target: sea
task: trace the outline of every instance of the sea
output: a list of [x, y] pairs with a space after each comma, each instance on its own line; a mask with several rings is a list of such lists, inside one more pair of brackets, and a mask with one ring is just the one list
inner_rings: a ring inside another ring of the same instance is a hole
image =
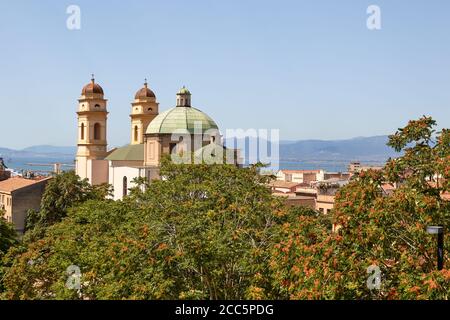
[[71, 159], [70, 157], [64, 157], [58, 158], [54, 157], [50, 158], [41, 157], [37, 158], [33, 157], [31, 158], [5, 158], [4, 161], [7, 167], [17, 173], [22, 173], [25, 171], [32, 171], [37, 173], [48, 174], [54, 171], [54, 164], [59, 163], [61, 164], [61, 168], [63, 171], [74, 170], [74, 163], [75, 159]]
[[[75, 159], [68, 157], [64, 157], [58, 158], [54, 157], [50, 158], [10, 158], [4, 159], [7, 167], [17, 172], [27, 171], [28, 170], [43, 173], [48, 173], [54, 170], [53, 164], [57, 163], [61, 163], [61, 167], [63, 171], [72, 170], [74, 167], [74, 163]], [[321, 169], [330, 172], [345, 172], [350, 161], [351, 160], [281, 160], [278, 165], [272, 166], [269, 165], [267, 169], [270, 170], [275, 171], [279, 169], [300, 170], [317, 170]]]

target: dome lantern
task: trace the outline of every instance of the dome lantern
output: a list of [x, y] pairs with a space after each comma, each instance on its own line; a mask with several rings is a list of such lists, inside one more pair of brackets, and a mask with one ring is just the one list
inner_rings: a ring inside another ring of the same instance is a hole
[[177, 102], [176, 106], [179, 107], [191, 107], [191, 94], [189, 90], [184, 86], [178, 91], [177, 96]]

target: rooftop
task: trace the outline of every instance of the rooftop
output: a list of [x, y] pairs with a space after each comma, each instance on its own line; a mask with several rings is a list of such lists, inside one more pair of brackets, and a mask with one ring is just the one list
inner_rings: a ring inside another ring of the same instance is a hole
[[183, 133], [186, 131], [193, 134], [197, 133], [195, 129], [197, 125], [199, 133], [203, 133], [211, 129], [219, 129], [215, 121], [203, 112], [193, 107], [175, 107], [160, 114], [151, 121], [146, 131], [147, 134], [162, 134]]
[[117, 149], [111, 152], [106, 158], [106, 160], [115, 161], [144, 161], [144, 144], [137, 144], [135, 145], [128, 145]]
[[95, 83], [95, 80], [93, 74], [92, 77], [91, 82], [84, 86], [82, 90], [82, 95], [93, 94], [99, 94], [103, 95], [104, 93], [102, 88], [99, 84]]
[[287, 197], [288, 199], [301, 200], [315, 200], [315, 197], [313, 196], [307, 196], [297, 195], [294, 193], [289, 193], [273, 192], [272, 195], [277, 196], [283, 197]]
[[189, 90], [184, 86], [178, 91], [177, 95], [189, 95], [191, 94]]
[[51, 178], [37, 179], [27, 179], [20, 177], [15, 177], [0, 181], [0, 192], [5, 192], [10, 193], [16, 190], [18, 190], [32, 185]]
[[149, 90], [147, 82], [145, 79], [144, 87], [143, 87], [137, 91], [135, 95], [135, 99], [156, 98], [155, 94], [150, 88]]
[[289, 188], [289, 189], [300, 185], [300, 183], [294, 182], [289, 182], [278, 180], [276, 180], [268, 184], [272, 187], [281, 188]]

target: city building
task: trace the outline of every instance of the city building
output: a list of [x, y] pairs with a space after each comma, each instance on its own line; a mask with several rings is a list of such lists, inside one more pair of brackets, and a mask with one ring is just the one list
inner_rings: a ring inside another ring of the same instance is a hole
[[302, 184], [307, 184], [311, 182], [324, 180], [324, 170], [289, 170], [281, 169], [276, 174], [277, 180], [289, 182], [296, 182]]
[[164, 155], [189, 155], [215, 157], [222, 155], [227, 155], [227, 159], [232, 159], [231, 163], [237, 164], [239, 159], [237, 150], [225, 148], [222, 144], [219, 129], [215, 121], [202, 111], [192, 106], [191, 101], [191, 92], [185, 87], [181, 88], [176, 95], [176, 106], [160, 113], [159, 106], [155, 94], [149, 87], [146, 80], [144, 86], [137, 91], [131, 104], [130, 144], [116, 149], [107, 150], [107, 104], [102, 87], [92, 78], [90, 83], [83, 87], [81, 95], [78, 101], [78, 150], [76, 158], [76, 173], [82, 178], [86, 178], [93, 184], [109, 183], [114, 187], [113, 198], [117, 200], [126, 196], [130, 188], [134, 186], [133, 179], [139, 177], [146, 178], [150, 181], [161, 178], [159, 173], [161, 160]]
[[273, 193], [284, 193], [282, 194], [291, 193], [295, 193], [297, 189], [301, 184], [296, 182], [290, 182], [278, 180], [274, 180], [276, 181], [273, 181], [269, 184]]
[[382, 170], [383, 168], [383, 166], [375, 165], [364, 165], [357, 161], [352, 161], [348, 166], [348, 173], [349, 171], [350, 175], [353, 175], [360, 172], [370, 170]]
[[25, 230], [25, 223], [28, 209], [38, 210], [40, 206], [41, 200], [47, 183], [50, 178], [39, 177], [41, 178], [28, 179], [20, 177], [10, 177], [10, 173], [6, 170], [2, 163], [0, 163], [0, 208], [3, 212], [3, 218], [14, 225], [15, 229], [19, 234], [23, 234]]
[[286, 196], [286, 202], [292, 205], [297, 205], [310, 207], [324, 214], [329, 214], [334, 207], [335, 195], [338, 189], [350, 181], [351, 174], [347, 172], [327, 172], [323, 170], [287, 170], [281, 169], [276, 174], [276, 180], [269, 184], [274, 195], [281, 196]]

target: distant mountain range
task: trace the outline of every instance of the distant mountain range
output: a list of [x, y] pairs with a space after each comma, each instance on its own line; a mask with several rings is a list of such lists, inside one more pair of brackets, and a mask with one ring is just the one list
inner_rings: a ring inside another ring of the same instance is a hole
[[[371, 137], [361, 137], [343, 140], [314, 140], [280, 141], [280, 161], [350, 161], [357, 160], [365, 162], [384, 162], [390, 157], [395, 157], [400, 155], [387, 146], [388, 136], [375, 136]], [[0, 157], [14, 159], [62, 159], [73, 160], [76, 153], [76, 147], [62, 147], [47, 145], [29, 147], [21, 150], [6, 149], [0, 147]]]
[[308, 160], [331, 161], [335, 160], [344, 161], [351, 161], [355, 160], [369, 162], [384, 162], [390, 157], [397, 157], [401, 154], [395, 152], [394, 150], [386, 145], [388, 141], [388, 136], [375, 136], [371, 137], [359, 137], [351, 139], [341, 140], [312, 140], [290, 141], [280, 141], [280, 158], [285, 161], [294, 160]]
[[38, 146], [34, 146], [19, 150], [9, 149], [0, 147], [0, 157], [7, 159], [33, 159], [39, 159], [43, 158], [48, 159], [74, 159], [76, 152], [76, 147], [62, 147], [46, 145], [42, 145]]

